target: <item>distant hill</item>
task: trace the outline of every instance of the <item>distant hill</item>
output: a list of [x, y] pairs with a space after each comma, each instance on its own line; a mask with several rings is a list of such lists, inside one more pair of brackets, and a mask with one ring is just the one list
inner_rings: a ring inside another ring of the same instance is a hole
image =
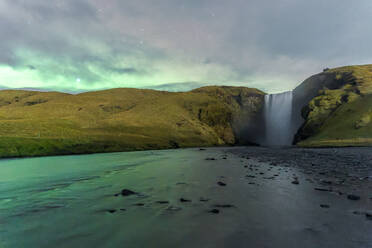
[[[172, 92], [142, 89], [122, 88], [76, 94], [22, 90], [0, 90], [0, 157], [12, 157], [57, 155], [173, 148], [184, 147], [259, 144], [265, 136], [263, 111], [265, 93], [256, 89], [242, 87], [208, 86], [185, 92]], [[297, 132], [294, 141], [296, 145], [304, 147], [351, 146], [361, 146], [372, 145], [372, 65], [364, 65], [328, 69], [307, 79], [295, 89], [293, 94], [294, 128]]]
[[313, 76], [306, 80], [294, 90], [294, 106], [297, 106], [298, 117], [301, 113], [306, 122], [299, 129], [295, 138], [295, 143], [300, 146], [310, 147], [335, 146], [361, 146], [372, 145], [372, 65], [362, 65], [360, 66], [349, 66], [332, 69], [327, 69], [323, 72]]
[[189, 92], [171, 92], [139, 89], [122, 88], [71, 95], [67, 93], [14, 90], [0, 90], [0, 157], [13, 157], [106, 152], [203, 146], [246, 144], [245, 133], [248, 128], [256, 128], [257, 122], [260, 118], [265, 94], [259, 90], [242, 87], [209, 86], [200, 88]]

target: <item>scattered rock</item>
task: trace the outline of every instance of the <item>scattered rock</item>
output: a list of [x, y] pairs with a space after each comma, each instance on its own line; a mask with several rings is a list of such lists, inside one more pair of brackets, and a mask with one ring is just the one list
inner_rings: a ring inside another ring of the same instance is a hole
[[117, 211], [114, 209], [108, 209], [107, 212], [111, 213], [115, 213]]
[[314, 190], [328, 192], [332, 192], [332, 189], [322, 188], [314, 188]]
[[351, 194], [349, 194], [348, 196], [347, 194], [347, 199], [352, 200], [360, 200], [360, 196], [355, 195]]
[[128, 196], [137, 194], [137, 193], [131, 190], [127, 189], [123, 189], [121, 192], [121, 195], [124, 196]]
[[320, 207], [323, 208], [330, 208], [330, 206], [326, 204], [320, 204]]
[[191, 202], [191, 200], [183, 198], [180, 198], [180, 202]]
[[200, 197], [199, 201], [200, 200], [202, 202], [206, 202], [210, 200], [211, 199]]
[[156, 201], [156, 203], [161, 204], [168, 204], [170, 202], [168, 201]]
[[220, 186], [226, 186], [226, 183], [220, 181], [216, 183], [219, 185]]
[[365, 216], [368, 220], [372, 220], [372, 211], [361, 211], [357, 210], [352, 212], [354, 213], [352, 214], [359, 215], [365, 215]]
[[236, 206], [229, 204], [216, 204], [212, 206], [215, 206], [213, 207], [220, 208], [232, 208]]
[[126, 211], [126, 209], [122, 208], [121, 207], [120, 211]]
[[340, 185], [341, 185], [345, 183], [347, 181], [345, 180], [340, 180], [336, 183]]
[[213, 210], [208, 211], [209, 213], [218, 214], [220, 213], [220, 210], [216, 209], [211, 209]]
[[296, 179], [290, 183], [297, 185], [299, 184], [299, 181]]
[[216, 160], [216, 159], [212, 157], [211, 158], [207, 158], [204, 160]]
[[372, 211], [367, 211], [365, 214], [365, 215], [368, 220], [372, 220]]
[[198, 149], [201, 151], [205, 151], [207, 149], [202, 148]]
[[134, 206], [144, 206], [146, 204], [142, 203], [138, 203], [134, 204]]

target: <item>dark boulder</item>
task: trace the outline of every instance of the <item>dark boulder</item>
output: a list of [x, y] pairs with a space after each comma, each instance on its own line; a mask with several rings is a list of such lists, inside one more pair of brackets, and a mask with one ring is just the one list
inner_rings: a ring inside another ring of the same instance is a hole
[[360, 200], [360, 196], [355, 195], [351, 194], [349, 194], [348, 196], [347, 194], [347, 199], [352, 200]]
[[372, 220], [372, 211], [367, 211], [365, 214], [365, 215], [368, 220]]
[[137, 194], [137, 193], [131, 190], [127, 189], [123, 189], [121, 192], [121, 195], [124, 196], [128, 196]]
[[220, 186], [226, 186], [227, 184], [223, 182], [220, 181], [216, 183]]

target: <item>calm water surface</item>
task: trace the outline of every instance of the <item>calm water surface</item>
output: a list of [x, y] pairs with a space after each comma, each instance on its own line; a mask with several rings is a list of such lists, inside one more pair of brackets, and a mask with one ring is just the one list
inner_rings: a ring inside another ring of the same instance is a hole
[[[292, 185], [290, 178], [293, 173], [302, 174], [295, 169], [278, 166], [271, 169], [269, 164], [260, 162], [254, 159], [244, 159], [230, 153], [228, 148], [211, 148], [204, 151], [189, 149], [52, 157], [4, 160], [0, 160], [0, 247], [300, 247], [372, 247], [372, 222], [363, 217], [352, 214], [352, 210], [370, 208], [370, 203], [365, 201], [353, 202], [341, 199], [335, 195], [317, 193], [310, 184]], [[276, 181], [246, 177], [247, 167], [253, 164], [266, 175], [279, 174]], [[127, 197], [113, 195], [125, 188], [141, 193]], [[208, 213], [217, 204], [231, 204], [235, 207], [221, 208], [219, 214]], [[325, 202], [332, 207], [324, 210], [318, 206]], [[227, 183], [225, 187], [217, 185], [218, 180]], [[179, 201], [181, 197], [193, 201], [184, 203]], [[156, 201], [170, 201], [162, 205]], [[206, 160], [210, 156], [217, 160]]]

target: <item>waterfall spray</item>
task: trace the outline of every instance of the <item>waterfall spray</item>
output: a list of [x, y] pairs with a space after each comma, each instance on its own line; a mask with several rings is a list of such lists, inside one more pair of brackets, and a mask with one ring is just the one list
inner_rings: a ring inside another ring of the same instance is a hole
[[265, 137], [265, 145], [270, 146], [282, 146], [291, 145], [293, 137], [292, 132], [291, 124], [292, 110], [292, 104], [293, 94], [291, 90], [285, 93], [265, 95], [265, 131], [266, 129]]

